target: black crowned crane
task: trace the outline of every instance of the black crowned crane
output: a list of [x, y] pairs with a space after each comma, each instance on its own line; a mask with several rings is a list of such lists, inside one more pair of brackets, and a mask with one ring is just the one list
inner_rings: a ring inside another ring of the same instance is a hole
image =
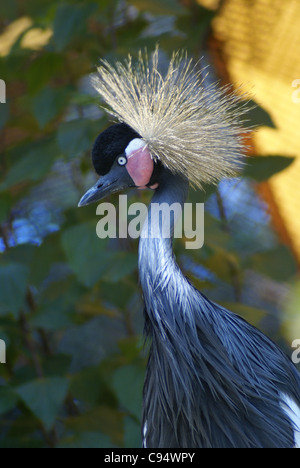
[[286, 355], [266, 336], [237, 315], [214, 303], [193, 287], [177, 265], [172, 249], [172, 236], [163, 235], [164, 219], [155, 222], [150, 216], [152, 203], [183, 204], [186, 199], [189, 185], [201, 187], [202, 182], [215, 182], [236, 172], [243, 149], [236, 96], [214, 86], [206, 87], [196, 66], [182, 54], [174, 54], [164, 77], [159, 71], [159, 52], [157, 48], [150, 61], [141, 54], [135, 66], [130, 58], [123, 64], [119, 62], [114, 67], [103, 60], [94, 85], [119, 123], [112, 125], [97, 137], [92, 152], [94, 168], [101, 178], [82, 198], [78, 206], [83, 206], [129, 187], [150, 188], [154, 193], [139, 244], [139, 272], [145, 305], [145, 331], [151, 342], [151, 346], [143, 393], [143, 446], [151, 448], [276, 448], [300, 447], [300, 380], [299, 373]]

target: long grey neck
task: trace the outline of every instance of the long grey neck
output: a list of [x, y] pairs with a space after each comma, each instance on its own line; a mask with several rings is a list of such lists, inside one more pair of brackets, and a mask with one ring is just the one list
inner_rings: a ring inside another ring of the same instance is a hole
[[[174, 228], [174, 221], [176, 224], [176, 214], [179, 214], [187, 197], [188, 189], [188, 180], [172, 174], [168, 171], [164, 169], [159, 186], [156, 190], [148, 210], [148, 216], [143, 227], [140, 239], [139, 248], [139, 264], [140, 280], [145, 296], [152, 294], [159, 287], [163, 287], [174, 273], [179, 270], [175, 262], [172, 249], [172, 240]], [[162, 215], [158, 216], [159, 208], [160, 207]], [[173, 210], [169, 208], [175, 208], [175, 217]], [[148, 297], [145, 297], [146, 302]]]

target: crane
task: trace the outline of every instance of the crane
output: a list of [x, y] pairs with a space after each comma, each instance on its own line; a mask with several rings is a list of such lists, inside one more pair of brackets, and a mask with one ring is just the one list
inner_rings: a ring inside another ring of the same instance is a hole
[[204, 182], [216, 182], [222, 178], [232, 175], [239, 169], [243, 147], [240, 124], [241, 108], [236, 106], [238, 99], [235, 94], [215, 85], [206, 86], [196, 64], [183, 53], [174, 53], [164, 76], [159, 70], [160, 51], [156, 48], [151, 59], [140, 53], [136, 64], [129, 57], [125, 63], [117, 62], [114, 66], [102, 60], [94, 85], [108, 106], [108, 111], [117, 121], [96, 137], [92, 152], [92, 159], [95, 170], [100, 177], [96, 184], [80, 199], [79, 206], [83, 206], [130, 187], [152, 189], [153, 195], [139, 243], [139, 273], [145, 307], [145, 332], [151, 343], [144, 385], [142, 434], [144, 448], [300, 448], [300, 375], [294, 365], [273, 341], [239, 316], [210, 300], [193, 286], [178, 267], [172, 248], [172, 236], [175, 220], [172, 215], [170, 236], [163, 236], [165, 217], [154, 220], [151, 208], [155, 203], [162, 204], [185, 203], [189, 186], [201, 187]]

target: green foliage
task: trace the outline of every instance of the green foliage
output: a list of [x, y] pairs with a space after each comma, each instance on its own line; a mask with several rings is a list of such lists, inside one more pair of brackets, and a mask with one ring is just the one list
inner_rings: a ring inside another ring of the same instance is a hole
[[22, 158], [17, 161], [7, 172], [4, 182], [0, 184], [0, 191], [6, 190], [20, 183], [23, 183], [29, 181], [38, 181], [48, 174], [57, 156], [58, 150], [55, 140], [51, 137], [46, 137], [41, 140], [36, 141], [31, 144], [25, 144], [25, 148], [21, 146], [16, 149], [13, 153], [18, 155], [22, 154]]
[[17, 394], [38, 420], [42, 423], [46, 430], [50, 430], [55, 422], [56, 416], [60, 408], [66, 397], [68, 388], [68, 380], [64, 378], [54, 377], [44, 379], [34, 380], [17, 387], [16, 392]]
[[53, 42], [56, 50], [60, 52], [71, 42], [73, 38], [84, 36], [87, 32], [87, 21], [92, 14], [97, 10], [97, 6], [94, 2], [90, 3], [77, 5], [73, 3], [70, 4], [66, 3], [59, 4], [57, 7], [53, 23]]
[[294, 162], [294, 158], [285, 156], [271, 155], [266, 156], [253, 156], [247, 159], [246, 165], [243, 174], [246, 177], [248, 177], [258, 182], [264, 181], [283, 170], [290, 166]]
[[[248, 108], [247, 114], [244, 115], [243, 119], [243, 123], [247, 128], [247, 126], [252, 127], [266, 126], [275, 129], [276, 127], [275, 123], [273, 122], [272, 118], [268, 112], [260, 106], [254, 101], [250, 99], [247, 102], [247, 110]], [[240, 104], [243, 106], [245, 104]]]
[[[96, 235], [96, 206], [78, 209], [77, 204], [84, 191], [97, 180], [91, 169], [90, 150], [95, 136], [109, 124], [99, 107], [98, 97], [85, 90], [87, 77], [95, 71], [100, 58], [121, 58], [146, 46], [153, 50], [157, 41], [167, 56], [176, 48], [186, 48], [190, 54], [198, 55], [201, 41], [209, 28], [214, 13], [199, 7], [195, 2], [133, 0], [126, 3], [115, 0], [88, 1], [30, 0], [22, 3], [12, 0], [0, 6], [1, 24], [13, 26], [19, 11], [32, 21], [11, 45], [10, 51], [0, 57], [0, 77], [7, 83], [7, 104], [0, 104], [0, 127], [3, 131], [0, 141], [0, 337], [7, 344], [7, 363], [0, 366], [0, 447], [139, 447], [141, 443], [140, 427], [142, 390], [147, 353], [143, 349], [143, 306], [137, 271], [137, 242], [125, 239], [99, 239]], [[263, 306], [244, 304], [241, 292], [245, 284], [245, 270], [251, 270], [277, 281], [286, 281], [294, 276], [296, 268], [291, 253], [281, 246], [261, 247], [252, 256], [237, 246], [245, 234], [231, 228], [219, 204], [219, 215], [207, 213], [205, 221], [205, 247], [199, 251], [186, 252], [180, 239], [175, 242], [177, 259], [196, 285], [212, 294], [222, 285], [226, 290], [218, 299], [259, 326], [267, 315]], [[289, 166], [293, 158], [268, 156], [249, 158], [244, 174], [251, 182], [265, 180]], [[23, 47], [27, 33], [36, 29], [53, 31], [45, 44]], [[274, 125], [269, 115], [259, 107], [249, 113], [250, 125]], [[216, 187], [207, 187], [205, 193], [191, 192], [191, 202], [208, 201], [217, 196]], [[146, 197], [140, 192], [133, 197]]]
[[163, 0], [165, 1], [157, 0], [134, 0], [130, 2], [140, 10], [147, 10], [152, 12], [150, 13], [161, 15], [165, 15], [184, 14], [185, 12], [184, 8], [180, 4], [179, 2], [175, 2], [172, 0]]
[[19, 310], [23, 303], [26, 293], [27, 284], [28, 276], [28, 269], [25, 265], [14, 263], [4, 264], [0, 268], [0, 306], [4, 313], [9, 311], [13, 313], [17, 318]]

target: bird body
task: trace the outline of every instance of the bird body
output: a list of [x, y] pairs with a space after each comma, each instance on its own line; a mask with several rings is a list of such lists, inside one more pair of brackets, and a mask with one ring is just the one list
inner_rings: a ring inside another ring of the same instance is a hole
[[[139, 250], [139, 269], [145, 304], [146, 333], [152, 343], [144, 390], [144, 444], [148, 447], [237, 447], [241, 448], [260, 447], [293, 447], [296, 442], [291, 420], [284, 411], [287, 396], [290, 402], [297, 402], [298, 408], [294, 416], [300, 425], [300, 380], [298, 372], [276, 345], [258, 330], [236, 315], [211, 301], [193, 287], [177, 266], [172, 250], [171, 239], [162, 237], [163, 226], [159, 225], [154, 231], [153, 238], [141, 235]], [[171, 205], [176, 201], [183, 203], [186, 195], [186, 182], [168, 174], [166, 186], [162, 183], [153, 198], [152, 203], [166, 202]], [[296, 433], [300, 447], [300, 432]], [[149, 218], [147, 229], [151, 222]]]
[[[175, 260], [172, 248], [172, 232], [165, 237], [164, 224], [171, 221], [163, 216], [154, 219], [151, 208], [155, 203], [184, 204], [190, 183], [194, 185], [220, 178], [234, 171], [241, 148], [235, 111], [231, 109], [233, 98], [225, 102], [219, 93], [201, 99], [201, 84], [195, 77], [189, 78], [190, 62], [176, 65], [171, 61], [165, 82], [157, 70], [157, 56], [154, 55], [152, 71], [147, 71], [140, 60], [138, 69], [133, 73], [130, 61], [126, 69], [119, 64], [116, 71], [106, 64], [97, 88], [121, 122], [108, 128], [98, 136], [92, 150], [93, 164], [101, 179], [80, 199], [81, 206], [128, 187], [151, 188], [154, 192], [139, 244], [139, 272], [145, 305], [145, 332], [151, 343], [143, 396], [143, 441], [145, 447], [161, 448], [228, 447], [234, 448], [289, 447], [300, 446], [300, 377], [296, 369], [275, 343], [240, 317], [212, 302], [196, 289], [183, 274]], [[197, 136], [198, 149], [189, 142], [191, 136], [184, 136], [183, 124]], [[213, 144], [213, 134], [217, 130], [226, 141], [218, 136]], [[150, 131], [142, 131], [148, 120]], [[142, 124], [136, 121], [138, 115], [143, 115]], [[176, 221], [170, 213], [172, 228]], [[128, 110], [122, 107], [128, 98]], [[152, 134], [153, 128], [157, 130], [157, 138]], [[217, 114], [218, 102], [222, 119]], [[160, 121], [162, 130], [154, 126]], [[174, 155], [180, 148], [183, 153]], [[202, 130], [201, 122], [206, 124]]]

